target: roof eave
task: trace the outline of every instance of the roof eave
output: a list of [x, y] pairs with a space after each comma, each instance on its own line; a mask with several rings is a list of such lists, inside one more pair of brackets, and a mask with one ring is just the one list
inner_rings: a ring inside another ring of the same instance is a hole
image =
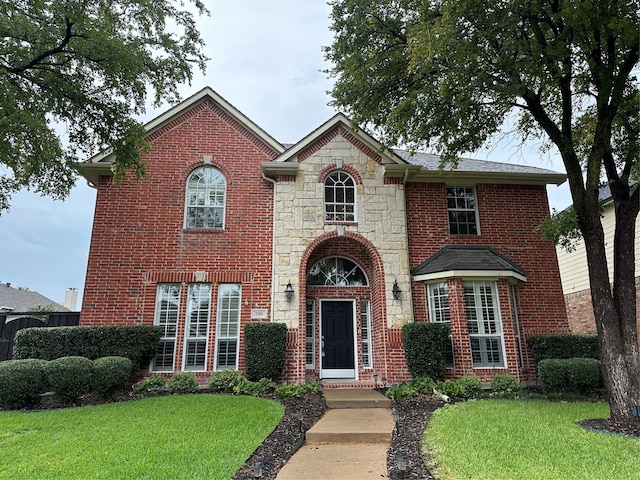
[[261, 164], [262, 172], [265, 176], [272, 178], [279, 176], [295, 176], [299, 169], [299, 164], [296, 162], [290, 161], [288, 162], [264, 162]]
[[511, 270], [445, 270], [447, 271], [436, 272], [425, 274], [415, 275], [412, 280], [419, 282], [427, 282], [440, 280], [444, 280], [450, 278], [468, 278], [479, 279], [484, 278], [488, 279], [507, 278], [516, 281], [527, 282], [527, 276]]

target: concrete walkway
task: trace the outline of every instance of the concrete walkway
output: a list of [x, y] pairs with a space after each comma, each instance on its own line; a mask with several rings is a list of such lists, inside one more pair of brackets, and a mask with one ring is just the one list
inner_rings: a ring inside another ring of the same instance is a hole
[[306, 442], [292, 457], [279, 472], [276, 480], [320, 480], [335, 479], [354, 480], [383, 479], [387, 478], [387, 455], [394, 425], [391, 413], [391, 401], [375, 390], [357, 389], [325, 389], [324, 393], [328, 409], [323, 416], [306, 434]]

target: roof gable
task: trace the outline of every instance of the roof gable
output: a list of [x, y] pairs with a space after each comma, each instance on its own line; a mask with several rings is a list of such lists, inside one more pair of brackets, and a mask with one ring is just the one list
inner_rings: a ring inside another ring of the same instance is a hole
[[[284, 152], [285, 147], [208, 86], [195, 94], [169, 109], [144, 125], [147, 132], [147, 136], [151, 136], [166, 126], [176, 121], [191, 110], [205, 102], [211, 102], [218, 108], [245, 129], [259, 141], [277, 154]], [[115, 160], [113, 152], [110, 148], [94, 156], [86, 161], [79, 164], [80, 171], [85, 178], [93, 183], [97, 183], [99, 176], [113, 176], [111, 167]]]

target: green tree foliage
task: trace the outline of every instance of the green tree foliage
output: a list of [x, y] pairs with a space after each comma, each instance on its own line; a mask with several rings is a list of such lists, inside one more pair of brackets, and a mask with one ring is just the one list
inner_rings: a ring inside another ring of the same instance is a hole
[[[196, 28], [193, 14], [180, 3], [169, 0], [63, 0], [55, 1], [33, 0], [17, 0], [0, 4], [0, 150], [0, 165], [5, 173], [0, 178], [0, 212], [9, 208], [11, 194], [24, 187], [59, 200], [67, 196], [74, 183], [77, 160], [111, 147], [116, 155], [116, 173], [121, 178], [129, 167], [139, 176], [144, 174], [144, 166], [140, 161], [140, 149], [143, 145], [144, 129], [133, 117], [144, 112], [147, 96], [152, 94], [155, 106], [163, 100], [174, 101], [178, 99], [178, 84], [191, 80], [193, 66], [204, 69], [205, 58], [201, 52], [203, 42]], [[193, 10], [199, 14], [207, 13], [202, 1], [192, 0]]]
[[[515, 121], [520, 139], [542, 139], [545, 147], [555, 146], [565, 164], [578, 225], [584, 241], [588, 259], [592, 298], [612, 419], [621, 422], [634, 422], [629, 405], [640, 404], [640, 357], [636, 319], [634, 272], [634, 225], [640, 209], [640, 192], [632, 183], [638, 172], [640, 93], [637, 77], [640, 35], [639, 0], [503, 0], [335, 0], [332, 12], [333, 43], [324, 53], [334, 66], [329, 73], [335, 78], [334, 105], [345, 110], [356, 124], [366, 125], [389, 146], [400, 144], [421, 149], [435, 148], [454, 164], [456, 156], [489, 144], [505, 123]], [[616, 213], [613, 278], [609, 277], [597, 190], [603, 182], [609, 186]]]

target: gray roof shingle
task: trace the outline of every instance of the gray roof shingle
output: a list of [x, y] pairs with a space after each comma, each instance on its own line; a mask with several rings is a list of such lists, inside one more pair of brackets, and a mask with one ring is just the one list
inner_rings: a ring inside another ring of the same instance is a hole
[[13, 288], [10, 284], [0, 283], [0, 311], [6, 310], [18, 312], [26, 312], [35, 307], [53, 305], [56, 311], [61, 312], [71, 311], [69, 309], [53, 301], [37, 292], [33, 291]]
[[443, 248], [414, 269], [412, 273], [414, 276], [425, 275], [449, 271], [461, 270], [470, 271], [510, 271], [525, 277], [527, 276], [526, 271], [507, 258], [488, 246], [456, 246], [450, 245]]

